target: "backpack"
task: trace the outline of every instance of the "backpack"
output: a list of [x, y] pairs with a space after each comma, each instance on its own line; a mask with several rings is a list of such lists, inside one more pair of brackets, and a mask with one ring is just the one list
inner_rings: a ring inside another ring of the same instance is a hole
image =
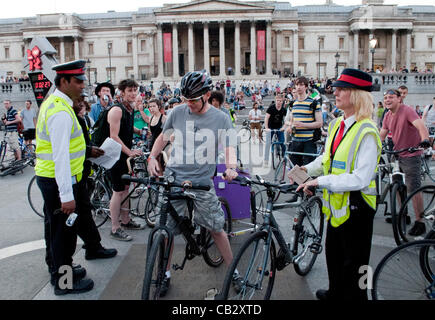
[[[106, 139], [110, 136], [110, 126], [107, 120], [107, 117], [110, 110], [114, 107], [118, 107], [120, 106], [116, 104], [108, 108], [104, 109], [100, 114], [91, 131], [90, 132], [92, 144], [93, 144], [98, 147], [102, 145]], [[124, 117], [124, 108], [121, 107], [122, 113], [122, 117]]]
[[23, 134], [24, 130], [24, 126], [22, 121], [21, 121], [17, 123], [17, 130], [18, 134]]
[[[321, 128], [315, 128], [313, 132], [313, 137], [312, 141], [315, 142], [321, 139], [322, 135]], [[312, 109], [313, 115], [314, 120], [315, 118], [315, 114], [316, 110], [317, 102], [318, 101], [314, 100], [313, 101], [310, 106], [310, 108]], [[290, 102], [289, 109], [290, 110], [293, 108], [294, 100]]]

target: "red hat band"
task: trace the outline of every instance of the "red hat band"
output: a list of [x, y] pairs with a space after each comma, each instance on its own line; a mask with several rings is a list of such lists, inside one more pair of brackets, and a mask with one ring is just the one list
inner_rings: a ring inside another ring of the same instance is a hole
[[59, 74], [70, 74], [72, 75], [83, 74], [85, 73], [83, 68], [79, 68], [81, 69], [66, 70], [62, 70], [56, 71], [58, 75]]
[[372, 82], [368, 81], [358, 78], [348, 75], [342, 74], [337, 81], [342, 81], [347, 82], [351, 84], [353, 84], [357, 86], [364, 87], [372, 86]]

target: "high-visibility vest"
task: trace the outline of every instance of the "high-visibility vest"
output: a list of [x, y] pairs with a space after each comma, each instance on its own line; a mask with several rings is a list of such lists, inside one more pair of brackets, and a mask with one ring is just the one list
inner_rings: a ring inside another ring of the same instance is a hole
[[47, 124], [50, 117], [59, 112], [63, 111], [69, 114], [73, 123], [71, 130], [69, 145], [71, 176], [77, 176], [77, 181], [80, 181], [83, 170], [83, 165], [86, 153], [86, 145], [82, 129], [72, 108], [65, 100], [52, 94], [41, 106], [38, 118], [36, 130], [36, 156], [37, 160], [35, 170], [36, 175], [38, 176], [50, 178], [55, 178], [55, 164], [53, 160], [53, 152]]
[[[343, 116], [331, 122], [329, 126], [329, 138], [326, 143], [324, 156], [322, 162], [324, 175], [338, 175], [346, 173], [353, 173], [355, 162], [357, 152], [363, 139], [366, 134], [373, 134], [376, 138], [378, 150], [377, 161], [379, 163], [382, 146], [380, 139], [378, 130], [373, 122], [368, 119], [356, 122], [346, 133], [336, 151], [331, 162], [331, 150], [334, 138], [340, 126]], [[344, 223], [350, 216], [349, 200], [350, 198], [350, 191], [341, 193], [334, 193], [325, 189], [323, 191], [323, 212], [326, 216], [328, 220], [331, 219], [331, 226], [337, 227]], [[375, 180], [377, 167], [368, 187], [360, 191], [363, 198], [370, 207], [376, 210], [376, 184]]]

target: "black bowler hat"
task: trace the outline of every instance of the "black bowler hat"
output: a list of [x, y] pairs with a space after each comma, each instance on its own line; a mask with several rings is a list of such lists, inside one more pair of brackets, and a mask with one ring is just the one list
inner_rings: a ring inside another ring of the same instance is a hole
[[113, 85], [109, 82], [106, 82], [98, 84], [95, 90], [95, 93], [98, 97], [102, 88], [105, 87], [109, 88], [111, 92], [111, 96], [114, 97], [115, 95], [115, 89]]
[[76, 61], [68, 62], [63, 64], [59, 64], [52, 67], [52, 70], [56, 71], [57, 76], [58, 75], [69, 75], [73, 76], [79, 80], [85, 81], [88, 79], [87, 78], [85, 74], [86, 67], [85, 69], [86, 61], [84, 60], [74, 60]]
[[372, 76], [367, 73], [357, 69], [346, 68], [342, 72], [340, 76], [337, 81], [332, 84], [332, 87], [353, 88], [371, 92], [373, 83]]

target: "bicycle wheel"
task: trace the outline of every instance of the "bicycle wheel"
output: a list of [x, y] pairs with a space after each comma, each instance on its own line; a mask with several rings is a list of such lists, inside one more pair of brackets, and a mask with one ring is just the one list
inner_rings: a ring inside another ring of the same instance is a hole
[[286, 175], [287, 162], [284, 157], [279, 163], [276, 170], [275, 169], [274, 182], [277, 183], [284, 183], [285, 181]]
[[281, 151], [279, 147], [277, 145], [279, 144], [272, 144], [272, 166], [274, 170], [276, 169], [278, 165], [281, 160]]
[[27, 196], [29, 204], [33, 211], [39, 216], [43, 218], [44, 218], [44, 214], [43, 210], [44, 202], [41, 191], [40, 190], [36, 182], [36, 176], [37, 175], [33, 176], [29, 183], [27, 190]]
[[[394, 183], [391, 189], [390, 200], [391, 206], [391, 210], [392, 226], [394, 238], [397, 245], [404, 244], [399, 233], [399, 229], [402, 229], [403, 227], [399, 221], [399, 213], [401, 206], [404, 202], [406, 198], [407, 191], [405, 185], [399, 185], [398, 183]], [[399, 196], [399, 198], [396, 197]]]
[[25, 159], [32, 159], [32, 161], [28, 163], [33, 167], [35, 166], [36, 153], [35, 155], [36, 146], [33, 144], [28, 144], [30, 145], [26, 145], [22, 151], [22, 158]]
[[[222, 292], [222, 298], [225, 300], [268, 300], [271, 295], [275, 278], [276, 264], [276, 251], [274, 241], [268, 235], [267, 231], [262, 231], [254, 233], [244, 243], [228, 269], [224, 282]], [[241, 281], [240, 291], [232, 289], [233, 274], [237, 268]]]
[[160, 298], [160, 291], [163, 281], [165, 277], [166, 268], [166, 264], [164, 262], [165, 246], [165, 237], [162, 233], [158, 233], [155, 237], [151, 246], [150, 250], [147, 254], [145, 274], [143, 282], [142, 295], [142, 300], [156, 300]]
[[240, 142], [243, 143], [248, 142], [251, 138], [251, 131], [250, 129], [246, 127], [243, 127], [239, 130], [238, 135], [240, 138]]
[[435, 182], [435, 162], [433, 161], [431, 156], [428, 157], [424, 156], [422, 158], [422, 167], [423, 173], [427, 175], [432, 182]]
[[[413, 204], [413, 200], [419, 195], [421, 195], [423, 202], [423, 212], [419, 213], [424, 217], [430, 215], [435, 215], [435, 185], [426, 185], [416, 190], [408, 196], [402, 205], [399, 212], [398, 217], [398, 230], [401, 241], [401, 243], [405, 243], [410, 241], [413, 238], [407, 234], [408, 225], [406, 223], [407, 218], [412, 222], [415, 218], [415, 212]], [[427, 221], [424, 218], [423, 221]]]
[[110, 216], [110, 208], [109, 210], [110, 200], [112, 195], [111, 191], [102, 181], [98, 180], [93, 180], [91, 177], [92, 182], [88, 184], [95, 186], [91, 189], [90, 202], [94, 209], [92, 213], [97, 228], [104, 224], [108, 220]]
[[148, 191], [148, 198], [145, 205], [144, 214], [144, 218], [148, 226], [152, 228], [156, 225], [158, 216], [161, 214], [156, 209], [156, 208], [158, 200], [158, 191], [151, 188]]
[[[424, 246], [420, 251], [420, 264], [422, 268], [423, 273], [428, 281], [433, 283], [434, 286], [435, 284], [435, 262], [434, 264], [435, 256], [435, 248], [430, 246]], [[435, 232], [433, 229], [431, 234], [423, 240], [430, 240], [435, 241]], [[435, 287], [432, 288], [435, 289]]]
[[[217, 267], [221, 265], [224, 261], [224, 260], [215, 243], [210, 231], [202, 227], [200, 236], [203, 236], [205, 240], [203, 255], [204, 260], [209, 266], [213, 267]], [[226, 199], [222, 197], [218, 198], [221, 203], [222, 208], [226, 216], [224, 230], [228, 236], [232, 232], [232, 220], [231, 211], [228, 203]]]
[[297, 245], [298, 256], [293, 265], [296, 273], [301, 276], [304, 276], [308, 274], [312, 268], [318, 255], [322, 250], [322, 241], [324, 226], [324, 216], [322, 212], [322, 202], [320, 198], [316, 197], [312, 197], [308, 201], [305, 207], [306, 211], [302, 211], [299, 215], [297, 224], [294, 228], [295, 232], [295, 249]]
[[[373, 275], [373, 281], [372, 296], [373, 300], [423, 300], [435, 298], [435, 279], [428, 280], [424, 273], [428, 272], [427, 265], [429, 265], [433, 271], [435, 266], [435, 240], [421, 240], [407, 243], [396, 248], [387, 254], [378, 265]], [[422, 265], [421, 254], [423, 254], [425, 260]], [[432, 272], [431, 277], [435, 276]]]
[[[136, 187], [138, 183], [133, 182], [133, 183], [130, 184], [129, 194], [135, 187], [135, 192], [133, 192], [130, 196], [131, 199], [135, 199], [142, 195], [143, 191], [147, 187], [143, 185]], [[133, 176], [137, 178], [146, 178], [148, 175], [149, 174], [141, 169], [139, 171], [135, 172]]]

